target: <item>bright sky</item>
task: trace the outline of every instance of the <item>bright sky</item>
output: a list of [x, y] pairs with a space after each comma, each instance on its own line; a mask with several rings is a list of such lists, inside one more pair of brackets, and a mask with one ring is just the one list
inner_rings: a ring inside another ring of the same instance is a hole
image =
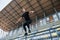
[[0, 0], [0, 10], [1, 12], [3, 8], [4, 9], [12, 0]]

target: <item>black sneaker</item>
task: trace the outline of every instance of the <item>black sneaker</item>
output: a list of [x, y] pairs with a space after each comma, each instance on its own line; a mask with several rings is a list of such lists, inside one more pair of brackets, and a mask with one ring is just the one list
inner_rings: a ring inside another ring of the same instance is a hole
[[26, 36], [29, 34], [27, 33], [23, 34]]
[[31, 30], [29, 30], [29, 33], [31, 33]]

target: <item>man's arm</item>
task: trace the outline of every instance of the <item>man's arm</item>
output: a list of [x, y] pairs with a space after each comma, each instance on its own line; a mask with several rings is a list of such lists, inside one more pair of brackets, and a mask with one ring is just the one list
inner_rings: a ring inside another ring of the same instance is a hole
[[29, 11], [30, 14], [32, 14], [36, 11]]
[[22, 17], [20, 17], [17, 21], [16, 23], [20, 22], [22, 19]]

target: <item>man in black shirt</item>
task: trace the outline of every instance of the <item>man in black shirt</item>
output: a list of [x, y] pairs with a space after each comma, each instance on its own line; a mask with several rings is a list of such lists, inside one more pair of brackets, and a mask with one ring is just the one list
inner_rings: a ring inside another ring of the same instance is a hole
[[23, 27], [25, 31], [25, 35], [29, 35], [27, 33], [26, 25], [28, 29], [29, 34], [31, 31], [29, 25], [30, 23], [31, 25], [32, 21], [29, 16], [29, 14], [34, 13], [34, 11], [30, 11], [28, 12], [27, 10], [27, 13], [23, 7], [23, 10], [22, 11], [24, 12], [22, 16], [22, 18], [21, 16], [17, 22], [18, 23], [21, 19], [25, 19], [25, 24], [24, 22]]

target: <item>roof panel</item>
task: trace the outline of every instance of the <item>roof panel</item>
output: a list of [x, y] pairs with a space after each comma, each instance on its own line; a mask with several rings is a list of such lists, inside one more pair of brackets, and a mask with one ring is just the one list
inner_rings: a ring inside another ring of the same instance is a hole
[[[60, 1], [58, 0], [51, 0], [53, 1], [49, 0], [14, 0], [0, 12], [0, 26], [4, 26], [1, 28], [4, 30], [8, 30], [7, 31], [14, 29], [13, 30], [19, 27], [17, 26], [22, 24], [22, 22], [21, 20], [18, 24], [16, 23], [17, 21], [21, 16], [23, 12], [22, 13], [22, 8], [24, 8], [28, 11], [33, 10], [36, 12], [34, 14], [30, 14], [31, 19], [35, 22], [36, 20], [35, 21], [37, 15], [39, 18], [44, 18], [46, 16], [50, 16], [48, 15], [56, 13], [55, 12], [54, 8], [58, 11], [60, 11]], [[45, 13], [45, 16], [44, 15]], [[51, 18], [50, 17], [50, 19], [51, 19]], [[6, 27], [7, 27], [8, 28], [6, 28]], [[4, 28], [5, 28], [5, 29], [4, 29]]]

